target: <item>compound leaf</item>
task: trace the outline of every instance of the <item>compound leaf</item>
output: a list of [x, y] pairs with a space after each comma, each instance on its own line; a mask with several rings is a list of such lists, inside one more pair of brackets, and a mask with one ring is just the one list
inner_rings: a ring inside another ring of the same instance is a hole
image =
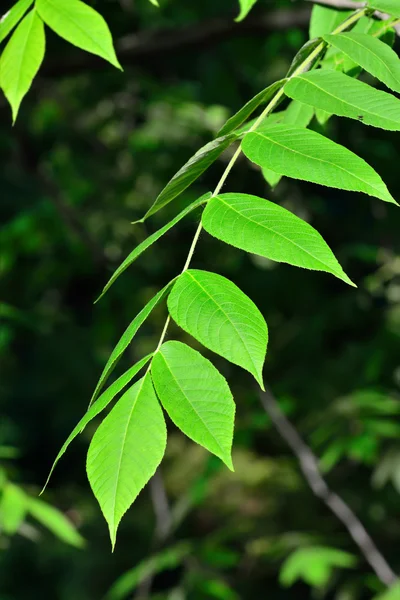
[[44, 57], [45, 51], [45, 36], [43, 23], [35, 10], [32, 10], [20, 23], [9, 41], [0, 59], [0, 86], [3, 90], [6, 97], [10, 104], [12, 109], [13, 121], [15, 122], [22, 99], [26, 94], [30, 88], [33, 80], [40, 67]]
[[358, 120], [366, 124], [388, 130], [400, 131], [400, 101], [392, 95], [375, 89], [364, 83], [339, 72], [319, 69], [294, 77], [285, 84], [285, 93], [292, 98], [323, 110], [329, 113]]
[[277, 261], [309, 269], [328, 272], [349, 284], [354, 285], [344, 272], [330, 249], [319, 233], [312, 226], [282, 207], [266, 200], [248, 194], [222, 194], [213, 198], [206, 207], [202, 217], [204, 229], [213, 236], [227, 243], [246, 251]]
[[206, 347], [219, 354], [231, 362], [240, 366], [251, 373], [263, 389], [262, 371], [268, 340], [267, 326], [261, 313], [255, 305], [237, 286], [227, 279], [219, 275], [205, 271], [192, 269], [183, 273], [177, 280], [168, 298], [168, 306], [171, 316], [180, 327], [192, 335]]
[[18, 0], [18, 2], [6, 13], [1, 17], [0, 22], [0, 44], [12, 30], [19, 22], [32, 4], [34, 0]]
[[268, 168], [279, 174], [331, 187], [353, 191], [360, 191], [388, 202], [396, 203], [379, 175], [362, 159], [344, 147], [313, 131], [288, 125], [281, 125], [277, 124], [265, 129], [247, 134], [244, 138], [242, 144], [243, 153], [251, 160], [263, 168]]
[[151, 371], [155, 388], [160, 401], [174, 423], [190, 438], [217, 456], [227, 465], [229, 469], [233, 470], [231, 455], [234, 423], [235, 405], [227, 382], [210, 361], [205, 358], [198, 352], [185, 344], [174, 341], [169, 341], [163, 345], [152, 361]]
[[111, 63], [114, 66], [121, 69], [121, 67], [116, 56], [110, 31], [107, 24], [102, 16], [95, 10], [80, 0], [36, 0], [36, 7], [40, 16], [46, 24], [58, 35], [72, 44], [90, 53], [97, 55]]
[[400, 92], [400, 60], [396, 53], [386, 44], [377, 38], [367, 34], [350, 32], [336, 35], [327, 35], [323, 37], [327, 42], [342, 52], [365, 70], [384, 83], [393, 91]]
[[96, 431], [89, 448], [87, 459], [87, 472], [90, 484], [108, 524], [113, 549], [115, 545], [117, 530], [120, 520], [142, 489], [153, 475], [161, 461], [165, 451], [167, 435], [164, 417], [152, 385], [150, 373], [147, 373], [144, 377], [132, 386], [121, 398]]

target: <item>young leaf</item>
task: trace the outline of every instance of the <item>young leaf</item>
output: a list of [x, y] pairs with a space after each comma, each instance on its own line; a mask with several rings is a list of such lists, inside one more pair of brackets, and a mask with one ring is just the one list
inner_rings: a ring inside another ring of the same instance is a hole
[[3, 489], [0, 504], [0, 526], [6, 535], [12, 535], [16, 533], [24, 520], [26, 515], [28, 498], [21, 488], [8, 482]]
[[148, 373], [125, 393], [99, 427], [93, 437], [87, 456], [87, 472], [90, 484], [108, 524], [113, 549], [115, 545], [117, 528], [122, 517], [140, 492], [155, 472], [165, 452], [167, 433], [163, 414], [152, 385], [150, 373]]
[[18, 2], [5, 14], [1, 17], [0, 22], [0, 44], [12, 30], [19, 22], [22, 18], [30, 6], [32, 5], [34, 0], [18, 0]]
[[160, 401], [174, 423], [190, 438], [217, 456], [227, 465], [229, 469], [233, 470], [231, 455], [234, 423], [235, 405], [227, 382], [210, 361], [203, 357], [199, 352], [180, 342], [171, 341], [164, 344], [154, 357], [152, 361], [151, 372], [155, 389]]
[[344, 272], [330, 249], [319, 233], [312, 226], [282, 207], [266, 200], [248, 194], [221, 194], [211, 199], [202, 216], [202, 222], [205, 230], [216, 238], [241, 249], [279, 262], [283, 262], [308, 269], [328, 272], [349, 284], [354, 285]]
[[267, 103], [279, 90], [288, 79], [283, 79], [274, 83], [260, 92], [244, 105], [236, 114], [229, 118], [217, 134], [218, 137], [225, 136], [240, 127], [257, 108], [262, 105]]
[[90, 53], [97, 55], [111, 63], [114, 66], [122, 70], [115, 53], [111, 34], [107, 24], [101, 15], [95, 10], [80, 0], [36, 0], [36, 8], [43, 21], [58, 35], [72, 44]]
[[393, 17], [400, 18], [400, 7], [399, 0], [369, 0], [368, 5], [369, 7], [383, 12], [393, 16]]
[[183, 273], [177, 280], [168, 298], [168, 308], [171, 316], [179, 326], [193, 336], [205, 346], [235, 364], [240, 366], [251, 373], [263, 389], [262, 370], [265, 358], [268, 339], [268, 333], [267, 326], [261, 313], [255, 305], [237, 286], [227, 279], [219, 275], [205, 271], [191, 269]]
[[344, 11], [329, 7], [317, 4], [313, 6], [310, 23], [310, 39], [318, 38], [325, 34], [330, 33], [339, 25], [351, 15], [353, 11]]
[[94, 402], [99, 392], [105, 383], [123, 353], [131, 342], [136, 333], [155, 307], [169, 291], [174, 281], [172, 280], [152, 298], [133, 320], [121, 337], [111, 354], [104, 368], [94, 392], [90, 402], [89, 406]]
[[3, 90], [5, 95], [11, 106], [13, 117], [13, 122], [15, 122], [22, 99], [26, 94], [30, 88], [33, 80], [40, 67], [44, 57], [45, 51], [45, 36], [43, 23], [37, 14], [33, 9], [21, 22], [13, 34], [4, 51], [0, 59], [0, 86]]
[[377, 90], [366, 84], [341, 73], [329, 70], [315, 70], [295, 77], [288, 81], [284, 88], [287, 95], [292, 98], [333, 114], [359, 120], [366, 124], [389, 130], [400, 131], [400, 100], [385, 92]]
[[[298, 70], [308, 58], [312, 53], [315, 50], [320, 46], [321, 42], [319, 38], [310, 40], [303, 45], [297, 53], [294, 58], [288, 71], [287, 76], [288, 77], [292, 76], [294, 72]], [[309, 70], [315, 63], [318, 59], [318, 55], [315, 58], [310, 60], [307, 65], [306, 70]], [[321, 49], [322, 51], [322, 44]]]
[[136, 247], [128, 256], [116, 270], [104, 288], [101, 294], [96, 301], [97, 302], [101, 299], [118, 277], [149, 247], [160, 238], [168, 231], [188, 214], [205, 202], [213, 195], [209, 192], [192, 203], [182, 211], [172, 220], [160, 229], [151, 235]]
[[328, 43], [340, 50], [365, 70], [384, 83], [393, 91], [400, 92], [400, 60], [396, 53], [386, 44], [375, 37], [366, 34], [349, 32], [338, 35], [327, 35], [323, 37]]
[[239, 0], [240, 10], [240, 12], [238, 16], [234, 21], [239, 22], [245, 19], [245, 18], [248, 14], [257, 1], [258, 0]]
[[57, 509], [45, 502], [36, 498], [29, 498], [27, 507], [30, 514], [38, 521], [62, 541], [78, 548], [82, 548], [85, 544], [85, 541], [75, 528], [71, 522]]
[[142, 219], [144, 220], [154, 214], [169, 203], [190, 185], [221, 155], [223, 151], [237, 139], [235, 132], [230, 134], [220, 137], [202, 147], [171, 179], [158, 196], [153, 204]]
[[245, 155], [259, 166], [268, 168], [282, 175], [336, 188], [354, 191], [360, 191], [388, 202], [396, 203], [379, 175], [362, 159], [344, 147], [313, 131], [286, 125], [275, 125], [260, 132], [249, 133], [243, 139], [242, 148]]
[[139, 361], [122, 375], [105, 390], [91, 407], [87, 411], [74, 428], [61, 448], [55, 459], [45, 484], [41, 492], [41, 495], [47, 486], [51, 476], [57, 464], [66, 451], [69, 446], [72, 442], [85, 428], [90, 421], [91, 421], [106, 408], [115, 397], [135, 376], [149, 361], [153, 354], [150, 354]]

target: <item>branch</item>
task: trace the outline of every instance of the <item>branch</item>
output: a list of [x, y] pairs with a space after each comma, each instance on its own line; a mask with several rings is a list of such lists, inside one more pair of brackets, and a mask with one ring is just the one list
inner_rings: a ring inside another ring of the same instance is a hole
[[270, 417], [276, 428], [298, 459], [303, 473], [314, 494], [323, 501], [330, 510], [342, 523], [346, 528], [366, 560], [382, 583], [389, 587], [397, 582], [398, 578], [376, 546], [373, 540], [361, 522], [352, 510], [340, 496], [330, 490], [319, 470], [317, 458], [301, 438], [297, 431], [282, 412], [277, 401], [269, 391], [263, 392], [259, 391], [259, 395], [262, 406]]

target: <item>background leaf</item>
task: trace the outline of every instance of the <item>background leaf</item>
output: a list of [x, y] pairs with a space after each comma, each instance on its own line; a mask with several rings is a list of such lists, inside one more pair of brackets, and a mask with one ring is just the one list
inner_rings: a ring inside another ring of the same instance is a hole
[[240, 10], [240, 12], [238, 16], [235, 20], [235, 21], [239, 22], [243, 20], [248, 14], [253, 6], [256, 4], [257, 0], [239, 0]]
[[33, 3], [34, 0], [18, 0], [7, 13], [2, 16], [0, 20], [0, 43], [3, 41], [16, 25], [17, 25], [28, 9]]
[[380, 176], [362, 159], [344, 147], [313, 131], [286, 125], [274, 125], [260, 132], [253, 132], [246, 135], [242, 143], [243, 152], [248, 158], [263, 168], [268, 168], [280, 174], [330, 187], [362, 192], [389, 202], [396, 203], [390, 194]]
[[24, 520], [26, 515], [28, 498], [23, 490], [19, 487], [11, 483], [7, 482], [3, 489], [0, 504], [0, 526], [6, 535], [12, 535], [16, 533]]
[[200, 353], [186, 345], [175, 341], [171, 341], [164, 344], [152, 360], [151, 371], [155, 389], [162, 404], [173, 422], [190, 438], [220, 458], [227, 465], [229, 469], [233, 470], [231, 451], [234, 425], [235, 405], [227, 382], [210, 361], [203, 357]]
[[206, 347], [219, 354], [231, 362], [240, 366], [251, 373], [263, 389], [262, 371], [268, 339], [267, 327], [263, 317], [255, 305], [237, 286], [227, 279], [214, 273], [191, 269], [182, 274], [177, 280], [168, 298], [168, 308], [172, 317], [180, 327], [192, 335]]
[[325, 34], [330, 33], [340, 24], [352, 14], [351, 10], [342, 11], [335, 8], [317, 4], [315, 4], [312, 9], [309, 32], [310, 36], [310, 39], [318, 38]]
[[33, 9], [20, 23], [11, 38], [1, 56], [0, 61], [0, 86], [3, 90], [6, 97], [12, 107], [13, 121], [15, 121], [23, 98], [30, 88], [33, 80], [40, 67], [44, 57], [45, 51], [45, 36], [43, 23], [37, 14]]
[[391, 15], [397, 18], [400, 18], [400, 6], [398, 0], [369, 0], [368, 6], [375, 9]]
[[163, 415], [152, 385], [149, 372], [125, 393], [96, 431], [89, 448], [87, 460], [87, 472], [90, 484], [108, 524], [113, 548], [115, 544], [118, 525], [123, 515], [155, 472], [165, 452], [167, 432]]
[[110, 31], [107, 24], [101, 15], [91, 7], [79, 0], [40, 0], [36, 0], [36, 8], [43, 21], [54, 31], [60, 36], [72, 44], [86, 51], [99, 56], [111, 63], [114, 66], [121, 69], [121, 67], [116, 56]]
[[61, 540], [66, 543], [81, 549], [85, 545], [85, 541], [67, 517], [57, 509], [49, 504], [37, 498], [29, 498], [28, 507], [29, 513], [39, 522]]
[[204, 228], [210, 234], [227, 243], [249, 252], [274, 260], [309, 269], [329, 272], [349, 284], [353, 285], [340, 266], [331, 250], [317, 231], [307, 223], [284, 208], [266, 200], [246, 194], [222, 194], [211, 199], [203, 214], [202, 220]]

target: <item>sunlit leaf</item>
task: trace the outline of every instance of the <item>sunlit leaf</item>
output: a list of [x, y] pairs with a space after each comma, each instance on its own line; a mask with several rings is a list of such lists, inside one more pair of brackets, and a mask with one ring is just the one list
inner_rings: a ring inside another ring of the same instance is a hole
[[352, 14], [352, 11], [348, 11], [338, 10], [335, 8], [317, 4], [313, 6], [310, 23], [310, 39], [318, 38], [325, 34], [330, 33], [339, 25]]
[[6, 535], [12, 535], [17, 532], [22, 522], [24, 521], [27, 510], [27, 504], [28, 498], [23, 490], [19, 487], [11, 483], [6, 483], [3, 489], [0, 504], [0, 526]]
[[0, 44], [12, 30], [19, 22], [32, 4], [34, 0], [19, 0], [12, 7], [9, 11], [2, 16], [0, 20]]
[[393, 17], [400, 18], [400, 5], [398, 0], [368, 0], [368, 6], [375, 9], [393, 16]]
[[254, 5], [256, 4], [257, 0], [239, 0], [240, 10], [240, 12], [238, 16], [235, 20], [235, 21], [239, 22], [246, 18], [246, 17]]
[[233, 471], [231, 454], [235, 409], [235, 405], [227, 382], [210, 361], [205, 358], [198, 352], [184, 344], [175, 341], [171, 341], [164, 344], [154, 357], [152, 361], [151, 371], [156, 392], [163, 406], [174, 423], [190, 438], [220, 458]]

